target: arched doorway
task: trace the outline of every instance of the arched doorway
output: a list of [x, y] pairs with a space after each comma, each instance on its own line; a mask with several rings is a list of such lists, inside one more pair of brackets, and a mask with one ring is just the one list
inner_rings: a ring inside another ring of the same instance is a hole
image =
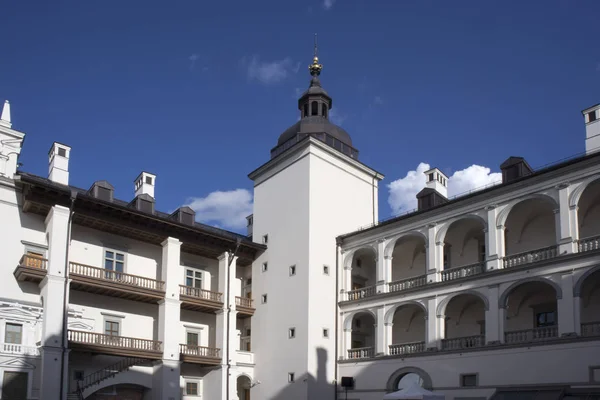
[[388, 380], [386, 387], [387, 392], [391, 392], [403, 389], [411, 386], [417, 384], [425, 389], [430, 390], [432, 389], [432, 381], [429, 375], [422, 369], [414, 367], [406, 367], [398, 370], [393, 373]]
[[240, 375], [237, 379], [237, 395], [239, 400], [250, 400], [251, 396], [250, 398], [251, 381], [249, 377], [245, 375]]

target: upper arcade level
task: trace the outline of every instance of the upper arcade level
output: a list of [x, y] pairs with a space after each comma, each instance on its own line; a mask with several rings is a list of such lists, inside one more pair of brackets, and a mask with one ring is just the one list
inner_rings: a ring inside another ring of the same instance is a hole
[[594, 153], [521, 176], [484, 190], [451, 200], [446, 200], [440, 205], [408, 214], [338, 238], [341, 253], [339, 269], [341, 278], [340, 303], [363, 301], [367, 298], [398, 295], [511, 272], [594, 254], [600, 247], [600, 153]]

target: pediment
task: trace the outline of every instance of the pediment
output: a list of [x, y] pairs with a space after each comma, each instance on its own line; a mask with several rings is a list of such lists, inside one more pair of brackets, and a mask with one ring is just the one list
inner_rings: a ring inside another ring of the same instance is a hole
[[0, 367], [9, 368], [30, 369], [34, 369], [37, 367], [36, 366], [26, 361], [22, 358], [13, 358], [1, 363], [0, 362]]
[[37, 319], [41, 317], [41, 310], [38, 312], [31, 311], [23, 308], [19, 306], [14, 306], [0, 305], [0, 317], [8, 318], [23, 319]]
[[91, 331], [93, 330], [93, 326], [89, 324], [87, 324], [81, 321], [76, 321], [72, 322], [68, 322], [68, 329], [72, 330], [87, 331]]

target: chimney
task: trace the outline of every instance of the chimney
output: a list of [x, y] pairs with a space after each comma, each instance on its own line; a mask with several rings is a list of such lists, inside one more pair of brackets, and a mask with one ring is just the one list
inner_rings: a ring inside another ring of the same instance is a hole
[[67, 185], [69, 184], [69, 172], [68, 168], [71, 148], [69, 146], [56, 142], [54, 142], [49, 152], [49, 173], [48, 178], [52, 181], [60, 184]]
[[445, 203], [447, 202], [447, 185], [448, 179], [446, 175], [436, 168], [434, 168], [424, 172], [426, 176], [426, 187], [417, 194], [416, 196], [418, 200], [418, 210], [421, 211], [429, 209]]
[[11, 119], [10, 104], [8, 100], [5, 100], [5, 101], [0, 118], [0, 125], [5, 126], [3, 127], [11, 128], [12, 126]]
[[587, 109], [582, 111], [584, 118], [586, 126], [586, 141], [585, 146], [587, 155], [600, 150], [600, 103]]
[[135, 195], [136, 197], [142, 194], [150, 195], [153, 199], [155, 196], [155, 183], [156, 175], [147, 172], [143, 172], [134, 180], [135, 186]]
[[500, 168], [502, 172], [502, 183], [508, 183], [529, 175], [533, 173], [533, 169], [529, 165], [524, 158], [520, 157], [511, 156], [500, 165]]
[[247, 235], [248, 237], [252, 237], [253, 235], [253, 214], [250, 215], [246, 217], [247, 221]]

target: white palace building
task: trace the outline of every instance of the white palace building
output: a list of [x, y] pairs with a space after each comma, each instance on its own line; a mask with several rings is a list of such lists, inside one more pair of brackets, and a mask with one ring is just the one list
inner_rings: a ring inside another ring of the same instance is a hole
[[129, 199], [116, 199], [110, 182], [97, 181], [82, 189], [69, 183], [71, 147], [49, 142], [48, 173], [42, 176], [20, 170], [18, 160], [25, 134], [12, 128], [9, 103], [5, 102], [0, 122], [0, 398], [4, 400], [101, 400], [265, 400], [328, 399], [381, 400], [385, 394], [414, 384], [445, 394], [448, 400], [600, 400], [600, 152], [600, 105], [584, 110], [586, 154], [534, 171], [522, 157], [511, 157], [501, 165], [502, 183], [448, 200], [446, 175], [438, 169], [428, 170], [426, 187], [417, 195], [419, 210], [381, 222], [378, 217], [378, 184], [384, 175], [361, 163], [348, 133], [328, 120], [332, 100], [318, 80], [322, 67], [314, 56], [309, 89], [298, 100], [300, 119], [280, 136], [269, 160], [248, 175], [254, 184], [254, 214], [248, 218], [248, 235], [241, 235], [196, 222], [194, 211], [184, 206], [169, 214], [155, 210], [156, 175], [140, 172]]

